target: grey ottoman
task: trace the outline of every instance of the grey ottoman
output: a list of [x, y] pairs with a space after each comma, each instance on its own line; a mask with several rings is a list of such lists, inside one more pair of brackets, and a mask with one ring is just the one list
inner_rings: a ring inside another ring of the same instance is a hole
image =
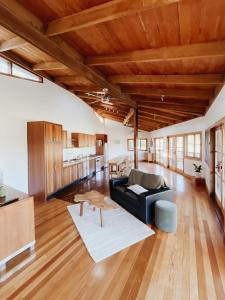
[[177, 205], [172, 202], [164, 200], [158, 200], [155, 205], [155, 223], [158, 228], [163, 231], [168, 232], [176, 232], [177, 224]]

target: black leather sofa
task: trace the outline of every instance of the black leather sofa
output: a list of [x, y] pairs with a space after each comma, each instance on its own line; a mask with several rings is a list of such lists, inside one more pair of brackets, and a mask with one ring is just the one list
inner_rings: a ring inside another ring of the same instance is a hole
[[172, 201], [172, 190], [166, 186], [158, 189], [152, 189], [147, 192], [140, 194], [142, 195], [137, 195], [131, 191], [127, 189], [128, 185], [128, 177], [121, 177], [123, 178], [110, 179], [110, 195], [112, 200], [113, 200], [128, 211], [146, 224], [151, 223], [154, 219], [154, 205], [157, 200], [165, 200]]

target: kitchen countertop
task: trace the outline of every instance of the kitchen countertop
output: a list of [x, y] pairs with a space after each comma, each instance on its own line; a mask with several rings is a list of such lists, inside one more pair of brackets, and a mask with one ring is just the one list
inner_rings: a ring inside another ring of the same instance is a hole
[[101, 157], [104, 155], [94, 155], [96, 156], [92, 155], [94, 156], [90, 156], [79, 159], [72, 160], [68, 161], [64, 161], [63, 164], [63, 168], [66, 167], [68, 167], [82, 162], [87, 161], [94, 159], [98, 158], [96, 157]]

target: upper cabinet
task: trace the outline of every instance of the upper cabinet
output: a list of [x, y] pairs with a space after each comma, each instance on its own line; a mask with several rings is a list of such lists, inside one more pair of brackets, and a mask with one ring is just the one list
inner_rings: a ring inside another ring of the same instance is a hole
[[63, 146], [64, 150], [66, 148], [70, 148], [74, 147], [72, 143], [71, 136], [71, 134], [67, 134], [69, 133], [65, 130], [64, 129], [62, 133], [63, 135]]
[[72, 143], [74, 147], [79, 147], [77, 148], [86, 147], [94, 147], [95, 145], [95, 135], [91, 135], [82, 133], [72, 133], [71, 135], [72, 139]]

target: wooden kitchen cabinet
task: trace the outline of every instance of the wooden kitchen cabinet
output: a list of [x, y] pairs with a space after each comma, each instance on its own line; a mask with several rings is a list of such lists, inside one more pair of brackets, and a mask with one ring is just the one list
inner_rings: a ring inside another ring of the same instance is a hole
[[92, 175], [95, 171], [96, 173], [96, 159], [90, 159], [89, 162], [89, 175]]
[[78, 180], [78, 168], [77, 164], [73, 165], [71, 167], [72, 171], [71, 169], [72, 182]]
[[69, 167], [64, 167], [63, 170], [63, 186], [66, 186], [70, 184], [71, 182], [72, 184], [72, 170], [71, 166], [67, 166]]
[[34, 196], [34, 200], [45, 200], [47, 196], [55, 192], [62, 187], [62, 179], [63, 141], [62, 126], [57, 124], [41, 121], [39, 122], [28, 122], [27, 125], [28, 147], [29, 187], [29, 194]]
[[73, 133], [71, 134], [72, 138], [72, 142], [74, 147], [82, 148], [83, 147], [91, 147], [95, 146], [95, 135], [91, 135], [82, 133]]

